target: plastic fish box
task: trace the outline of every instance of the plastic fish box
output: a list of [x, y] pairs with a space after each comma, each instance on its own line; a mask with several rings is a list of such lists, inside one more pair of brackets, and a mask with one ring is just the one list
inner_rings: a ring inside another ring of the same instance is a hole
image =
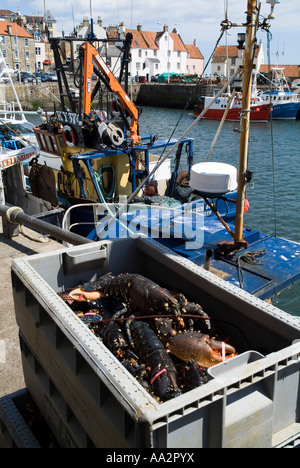
[[41, 446], [22, 415], [19, 409], [20, 405], [24, 405], [30, 401], [28, 391], [24, 389], [12, 394], [0, 398], [0, 448], [41, 448]]
[[[138, 238], [103, 242], [15, 259], [12, 266], [13, 291], [16, 317], [20, 332], [25, 383], [58, 442], [62, 446], [121, 448], [142, 448], [275, 447], [299, 439], [300, 425], [299, 383], [300, 357], [300, 318], [293, 317], [229, 284], [160, 245], [155, 240]], [[200, 303], [209, 316], [223, 322], [225, 329], [239, 350], [239, 356], [210, 369], [210, 380], [204, 385], [164, 403], [159, 403], [147, 392], [61, 299], [57, 293], [75, 287], [82, 282], [92, 281], [108, 271], [117, 274], [129, 272], [139, 273], [167, 287], [180, 290], [191, 300]]]

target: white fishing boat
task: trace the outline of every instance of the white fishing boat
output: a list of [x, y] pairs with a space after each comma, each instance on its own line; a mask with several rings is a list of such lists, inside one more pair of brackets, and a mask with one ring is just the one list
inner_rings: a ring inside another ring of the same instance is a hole
[[23, 110], [14, 85], [11, 75], [15, 73], [15, 70], [8, 68], [4, 59], [2, 51], [0, 46], [0, 78], [6, 77], [13, 91], [16, 101], [8, 102], [4, 99], [0, 101], [0, 138], [1, 146], [5, 148], [18, 150], [24, 146], [21, 141], [22, 139], [26, 142], [36, 144], [36, 138], [33, 131], [34, 125], [28, 121]]

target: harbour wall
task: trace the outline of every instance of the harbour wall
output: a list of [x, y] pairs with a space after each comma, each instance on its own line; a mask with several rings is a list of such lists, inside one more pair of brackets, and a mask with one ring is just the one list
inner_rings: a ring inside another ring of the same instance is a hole
[[[211, 92], [211, 87], [200, 86], [174, 83], [167, 84], [153, 83], [135, 83], [130, 86], [128, 94], [132, 101], [138, 106], [148, 106], [184, 109], [188, 102], [188, 109], [192, 109], [195, 104], [198, 103], [199, 96]], [[39, 84], [15, 84], [15, 88], [23, 109], [30, 111], [37, 110], [40, 106], [43, 110], [52, 111], [55, 107], [60, 108], [58, 86], [57, 82], [47, 82]], [[16, 101], [12, 87], [8, 84], [2, 84], [0, 87], [0, 99], [9, 102]], [[70, 84], [74, 89], [74, 85]]]

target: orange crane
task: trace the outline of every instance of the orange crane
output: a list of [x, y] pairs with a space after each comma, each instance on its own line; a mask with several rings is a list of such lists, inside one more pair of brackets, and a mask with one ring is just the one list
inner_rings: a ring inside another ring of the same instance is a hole
[[138, 110], [134, 104], [130, 99], [120, 84], [102, 58], [99, 54], [98, 50], [89, 42], [86, 42], [82, 47], [84, 54], [83, 92], [83, 113], [88, 116], [91, 114], [92, 92], [92, 76], [93, 72], [99, 70], [104, 75], [108, 89], [117, 96], [122, 106], [129, 115], [131, 119], [129, 127], [130, 137], [134, 145], [140, 143], [141, 139], [138, 132], [138, 124], [139, 114]]

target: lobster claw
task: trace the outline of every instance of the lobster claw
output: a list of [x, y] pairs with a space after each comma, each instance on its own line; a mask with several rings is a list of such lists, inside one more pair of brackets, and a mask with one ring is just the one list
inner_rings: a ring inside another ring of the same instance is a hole
[[228, 344], [211, 338], [210, 337], [207, 341], [208, 344], [211, 349], [210, 353], [212, 358], [216, 363], [220, 363], [228, 360], [237, 355], [236, 352], [235, 348]]
[[203, 367], [208, 368], [227, 360], [235, 356], [236, 352], [235, 348], [223, 342], [215, 340], [207, 335], [198, 332], [188, 331], [187, 332], [179, 333], [175, 336], [170, 337], [168, 341], [167, 346], [171, 352], [173, 354], [180, 359], [187, 362], [193, 360], [199, 365]]

